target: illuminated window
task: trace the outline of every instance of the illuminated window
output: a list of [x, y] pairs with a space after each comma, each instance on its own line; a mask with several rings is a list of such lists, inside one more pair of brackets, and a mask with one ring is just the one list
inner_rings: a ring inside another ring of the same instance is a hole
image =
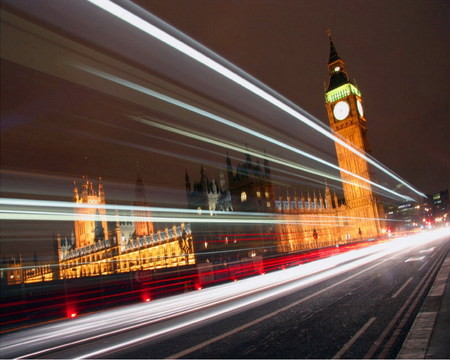
[[241, 194], [241, 202], [243, 202], [247, 201], [247, 196], [246, 192], [243, 191]]
[[269, 201], [266, 203], [268, 208], [272, 205], [271, 204]]
[[266, 191], [265, 193], [265, 197], [268, 198], [269, 198], [269, 192]]
[[256, 194], [259, 199], [261, 196], [261, 192], [259, 191], [257, 191]]

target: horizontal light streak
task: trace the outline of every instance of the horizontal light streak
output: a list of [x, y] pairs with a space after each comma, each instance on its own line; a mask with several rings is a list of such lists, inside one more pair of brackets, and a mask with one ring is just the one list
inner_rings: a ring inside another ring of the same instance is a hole
[[[288, 293], [377, 260], [396, 253], [407, 251], [427, 243], [450, 235], [450, 229], [441, 229], [394, 240], [369, 247], [355, 250], [291, 268], [241, 280], [237, 282], [228, 283], [209, 288], [146, 303], [84, 316], [68, 321], [43, 326], [5, 335], [2, 340], [2, 350], [4, 355], [12, 354], [22, 357], [35, 357], [50, 350], [56, 350], [94, 340], [100, 339], [182, 315], [191, 314], [189, 319], [181, 319], [172, 325], [160, 323], [157, 330], [149, 330], [146, 335], [129, 339], [112, 345], [79, 355], [78, 358], [94, 358], [113, 351], [175, 331], [194, 324], [198, 324], [206, 320]], [[211, 310], [202, 315], [195, 316], [195, 311], [209, 308]], [[20, 355], [16, 354], [20, 348]]]
[[[241, 76], [222, 65], [183, 42], [170, 35], [164, 31], [144, 20], [116, 4], [107, 0], [86, 0], [119, 18], [136, 28], [161, 41], [206, 66], [267, 101], [276, 107], [289, 114], [326, 137], [346, 148], [358, 156], [362, 158], [411, 190], [422, 197], [426, 197], [426, 195], [417, 190], [392, 172], [353, 147], [340, 137], [336, 136], [328, 130], [322, 127], [291, 107], [255, 85]], [[315, 158], [315, 160], [330, 166], [331, 164], [321, 159]], [[406, 199], [405, 195], [400, 195], [394, 192], [398, 196]], [[351, 175], [360, 178], [356, 174], [349, 173]], [[372, 185], [379, 186], [374, 183], [369, 181]], [[367, 181], [367, 179], [359, 178], [363, 181]], [[408, 201], [413, 199], [407, 198]], [[239, 128], [239, 125], [234, 127]], [[270, 141], [270, 139], [265, 140]]]
[[[0, 210], [0, 220], [17, 220], [40, 221], [101, 221], [114, 222], [119, 221], [130, 222], [144, 222], [163, 223], [167, 222], [182, 223], [228, 224], [280, 224], [319, 225], [324, 225], [328, 224], [337, 225], [333, 219], [327, 220], [320, 218], [308, 220], [288, 219], [284, 219], [282, 214], [275, 219], [259, 218], [260, 217], [249, 218], [242, 218], [238, 216], [232, 217], [230, 216], [226, 217], [210, 216], [206, 215], [202, 217], [191, 217], [187, 216], [183, 217], [160, 217], [156, 216], [150, 217], [141, 216], [105, 215], [64, 213], [62, 212], [27, 211]], [[346, 219], [351, 219], [357, 222], [368, 218], [350, 218], [346, 217]]]
[[[0, 219], [9, 220], [84, 221], [105, 221], [164, 222], [220, 223], [256, 223], [279, 224], [333, 224], [337, 221], [335, 216], [324, 214], [293, 214], [215, 211], [204, 210], [200, 215], [197, 210], [170, 208], [135, 206], [128, 205], [88, 204], [81, 204], [70, 202], [46, 200], [35, 200], [4, 198], [0, 198], [0, 205], [22, 208], [0, 208]], [[103, 209], [114, 213], [108, 214], [82, 214], [75, 211], [84, 209], [89, 210]], [[119, 211], [127, 211], [139, 213], [151, 212], [152, 216], [140, 215], [126, 215], [115, 213]], [[72, 208], [75, 212], [40, 210], [39, 208]], [[359, 221], [373, 219], [369, 218], [343, 216], [339, 219]], [[175, 215], [156, 215], [158, 214], [172, 213]]]
[[24, 199], [6, 198], [0, 198], [0, 205], [15, 206], [27, 206], [50, 207], [57, 207], [79, 209], [79, 208], [88, 209], [106, 209], [113, 210], [144, 211], [151, 211], [149, 212], [157, 211], [166, 212], [189, 213], [196, 213], [196, 210], [177, 208], [148, 207], [144, 206], [120, 205], [96, 204], [92, 204], [68, 202], [61, 201], [43, 200]]

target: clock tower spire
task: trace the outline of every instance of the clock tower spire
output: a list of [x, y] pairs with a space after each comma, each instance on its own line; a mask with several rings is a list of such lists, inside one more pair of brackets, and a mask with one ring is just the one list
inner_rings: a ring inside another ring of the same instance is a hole
[[350, 84], [347, 73], [345, 69], [345, 64], [343, 60], [339, 56], [334, 45], [331, 37], [331, 33], [329, 31], [330, 51], [329, 59], [328, 63], [329, 81], [328, 85], [327, 92], [337, 88], [345, 84]]
[[[349, 79], [344, 62], [338, 54], [329, 32], [330, 51], [328, 65], [329, 82], [325, 95], [325, 101], [329, 120], [332, 131], [343, 138], [347, 143], [364, 153], [370, 152], [367, 134], [367, 124], [364, 112], [361, 92]], [[355, 236], [360, 230], [368, 236], [374, 236], [380, 234], [382, 225], [380, 218], [384, 218], [384, 212], [380, 204], [378, 204], [369, 183], [349, 174], [352, 173], [364, 179], [371, 180], [368, 163], [365, 159], [355, 154], [340, 144], [335, 143], [338, 163], [341, 170], [341, 175], [345, 200], [349, 216], [361, 219], [361, 225], [355, 231]]]

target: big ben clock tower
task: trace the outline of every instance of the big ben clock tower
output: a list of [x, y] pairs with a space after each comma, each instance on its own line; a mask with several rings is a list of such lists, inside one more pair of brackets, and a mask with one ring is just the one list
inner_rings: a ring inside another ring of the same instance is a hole
[[[344, 61], [339, 57], [330, 36], [330, 54], [328, 63], [329, 81], [325, 96], [326, 105], [331, 129], [345, 141], [362, 152], [370, 152], [367, 134], [367, 124], [361, 94], [358, 88], [349, 80]], [[375, 236], [380, 234], [383, 226], [384, 211], [381, 205], [376, 200], [369, 183], [347, 173], [347, 171], [367, 180], [371, 180], [367, 161], [336, 142], [335, 143], [339, 167], [345, 171], [340, 170], [343, 183], [343, 188], [348, 215], [360, 219], [357, 226], [351, 229], [351, 236], [355, 238], [359, 236]]]

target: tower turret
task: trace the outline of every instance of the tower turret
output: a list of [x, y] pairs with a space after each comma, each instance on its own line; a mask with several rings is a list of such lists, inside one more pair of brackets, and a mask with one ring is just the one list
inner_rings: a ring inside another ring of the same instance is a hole
[[144, 183], [142, 179], [138, 160], [136, 163], [136, 170], [137, 172], [135, 189], [136, 199], [135, 203], [136, 207], [142, 207], [147, 209], [137, 210], [135, 212], [136, 217], [143, 217], [142, 221], [135, 222], [135, 232], [136, 236], [147, 236], [154, 232], [153, 223], [149, 219], [151, 216], [151, 212], [148, 210], [149, 204], [147, 199], [146, 194]]
[[[98, 237], [106, 240], [107, 236], [105, 232], [107, 228], [106, 215], [106, 209], [100, 205], [105, 205], [105, 198], [103, 186], [100, 182], [98, 186], [99, 191], [96, 193], [93, 187], [93, 183], [87, 180], [86, 176], [83, 176], [83, 182], [81, 186], [81, 197], [79, 195], [76, 183], [74, 181], [74, 202], [80, 206], [75, 207], [75, 212], [79, 220], [75, 220], [74, 224], [75, 236], [75, 249], [94, 244]], [[97, 220], [91, 220], [94, 215]], [[90, 205], [85, 207], [82, 205]], [[101, 229], [103, 229], [103, 233], [102, 235]]]
[[98, 191], [98, 195], [103, 203], [105, 202], [105, 197], [103, 185], [102, 181], [102, 177], [99, 177]]
[[76, 202], [78, 201], [79, 197], [77, 185], [75, 181], [72, 183], [74, 183], [73, 194], [73, 201]]
[[325, 181], [325, 206], [327, 209], [331, 209], [333, 207], [332, 202], [332, 198], [331, 193], [326, 180]]

